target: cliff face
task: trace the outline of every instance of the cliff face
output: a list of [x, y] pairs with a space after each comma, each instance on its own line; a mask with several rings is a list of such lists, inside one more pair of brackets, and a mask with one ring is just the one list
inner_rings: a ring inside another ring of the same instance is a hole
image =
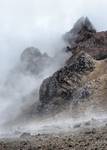
[[84, 110], [88, 108], [88, 107], [92, 107], [96, 109], [96, 111], [100, 109], [102, 111], [106, 111], [107, 107], [107, 74], [107, 58], [106, 60], [107, 54], [107, 32], [96, 32], [96, 31], [91, 23], [88, 19], [89, 18], [81, 18], [76, 24], [73, 29], [69, 32], [65, 34], [64, 38], [69, 44], [66, 50], [67, 51], [71, 51], [72, 55], [67, 61], [64, 67], [59, 70], [56, 72], [50, 77], [44, 80], [40, 88], [39, 96], [41, 104], [40, 106], [40, 110], [47, 112], [54, 111], [58, 111], [64, 108], [68, 105], [70, 105], [74, 106], [75, 104]]

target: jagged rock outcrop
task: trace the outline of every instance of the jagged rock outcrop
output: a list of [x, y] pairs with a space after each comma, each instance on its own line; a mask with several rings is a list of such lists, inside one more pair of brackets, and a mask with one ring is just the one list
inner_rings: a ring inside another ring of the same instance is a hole
[[[50, 77], [44, 80], [40, 88], [39, 95], [40, 100], [41, 104], [39, 109], [43, 111], [43, 110], [47, 112], [54, 111], [60, 111], [60, 108], [64, 108], [65, 106], [70, 104], [70, 105], [74, 106], [79, 104], [81, 110], [85, 110], [87, 108], [91, 107], [96, 108], [96, 110], [100, 108], [103, 110], [102, 111], [107, 109], [107, 99], [106, 101], [107, 93], [107, 59], [105, 59], [107, 55], [107, 32], [96, 32], [96, 31], [91, 23], [88, 19], [89, 18], [81, 18], [70, 32], [65, 35], [70, 45], [70, 47], [68, 46], [69, 51], [71, 51], [72, 55], [68, 60], [63, 68], [62, 68], [56, 72]], [[75, 108], [77, 107], [72, 107]]]
[[87, 17], [85, 18], [86, 17], [81, 17], [75, 24], [73, 28], [74, 29], [72, 29], [64, 35], [65, 42], [66, 40], [72, 47], [72, 48], [76, 46], [76, 44], [82, 41], [84, 41], [90, 38], [93, 34], [94, 33], [96, 33], [96, 31], [94, 27], [90, 21]]
[[[53, 74], [53, 76], [48, 78], [45, 80], [43, 82], [40, 89], [40, 101], [43, 107], [47, 105], [51, 106], [49, 107], [54, 107], [52, 109], [56, 108], [58, 106], [65, 105], [70, 102], [73, 102], [73, 98], [75, 94], [75, 93], [78, 89], [79, 88], [83, 86], [87, 80], [85, 77], [86, 76], [90, 73], [95, 69], [95, 62], [91, 56], [83, 52], [80, 52], [71, 62], [64, 67], [59, 70]], [[86, 96], [84, 95], [88, 96], [89, 93], [87, 92], [85, 88], [84, 87], [83, 95]], [[49, 109], [51, 108], [47, 108]]]
[[47, 55], [47, 53], [42, 54], [39, 49], [32, 47], [28, 47], [30, 48], [26, 48], [23, 52], [21, 56], [20, 69], [25, 72], [26, 72], [36, 75], [40, 73], [48, 66], [52, 63], [52, 59]]
[[96, 32], [96, 31], [91, 23], [87, 17], [86, 18], [82, 17], [84, 18], [80, 18], [74, 26], [73, 29], [68, 32], [64, 35], [64, 40], [68, 42], [70, 46], [67, 47], [67, 50], [70, 51], [75, 54], [75, 53], [79, 53], [77, 52], [83, 50], [96, 59], [99, 60], [106, 58], [107, 58], [107, 32]]

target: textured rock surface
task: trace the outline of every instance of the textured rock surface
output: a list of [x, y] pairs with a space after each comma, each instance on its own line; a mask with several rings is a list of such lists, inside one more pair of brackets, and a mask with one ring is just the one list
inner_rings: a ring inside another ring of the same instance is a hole
[[[87, 79], [85, 79], [85, 75], [86, 76], [93, 71], [94, 71], [95, 67], [95, 62], [91, 56], [83, 52], [80, 52], [72, 61], [63, 68], [60, 69], [60, 70], [53, 74], [53, 76], [48, 78], [49, 79], [44, 80], [44, 81], [41, 86], [40, 91], [40, 100], [43, 106], [49, 105], [49, 107], [48, 109], [53, 106], [54, 109], [55, 107], [55, 110], [57, 106], [65, 105], [68, 103], [73, 101], [75, 93], [78, 89], [79, 88], [83, 86]], [[88, 94], [84, 89], [84, 95], [88, 96]]]
[[107, 32], [96, 32], [96, 31], [91, 23], [88, 18], [80, 18], [79, 22], [78, 20], [77, 22], [74, 26], [72, 30], [71, 30], [67, 33], [64, 35], [65, 42], [66, 41], [68, 42], [70, 46], [66, 49], [69, 51], [70, 51], [75, 54], [75, 53], [79, 53], [77, 52], [83, 50], [86, 52], [96, 59], [98, 60], [102, 59], [107, 58]]
[[81, 17], [75, 24], [73, 28], [74, 29], [72, 29], [64, 35], [65, 42], [66, 40], [72, 47], [72, 48], [76, 46], [76, 44], [82, 41], [84, 41], [90, 38], [91, 36], [92, 38], [93, 33], [96, 33], [96, 31], [94, 27], [90, 21], [87, 17], [85, 18], [86, 17]]
[[[68, 33], [67, 33], [66, 36], [69, 40], [68, 40], [71, 45], [72, 46], [67, 48], [72, 51], [73, 55], [69, 58], [64, 67], [59, 70], [56, 72], [50, 77], [43, 81], [43, 82], [40, 88], [40, 96], [41, 108], [48, 112], [51, 111], [56, 110], [60, 111], [60, 108], [63, 108], [67, 106], [65, 105], [71, 104], [74, 110], [74, 108], [77, 112], [80, 109], [81, 112], [86, 110], [87, 108], [92, 107], [96, 109], [96, 111], [100, 109], [102, 111], [106, 111], [107, 105], [107, 99], [106, 101], [107, 93], [107, 61], [106, 57], [107, 51], [107, 32], [103, 32], [97, 33], [94, 28], [93, 26], [88, 19], [89, 18], [81, 18], [76, 24], [72, 30]], [[74, 107], [73, 107], [75, 104], [79, 104], [80, 108], [76, 107]], [[67, 35], [68, 34], [69, 36], [67, 37]]]

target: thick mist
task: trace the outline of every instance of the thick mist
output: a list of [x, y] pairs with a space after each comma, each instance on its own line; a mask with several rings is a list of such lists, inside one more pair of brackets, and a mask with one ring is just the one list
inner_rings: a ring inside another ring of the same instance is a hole
[[100, 1], [96, 0], [92, 1], [93, 0], [74, 0], [76, 1], [68, 0], [44, 0], [46, 1], [38, 0], [8, 0], [10, 1], [4, 0], [0, 0], [0, 36], [1, 34], [0, 43], [0, 57], [1, 69], [0, 67], [1, 72], [0, 76], [2, 77], [14, 64], [19, 58], [20, 53], [24, 50], [23, 49], [29, 46], [35, 46], [41, 49], [41, 51], [46, 51], [51, 55], [55, 53], [54, 51], [60, 48], [62, 48], [62, 44], [60, 38], [61, 35], [70, 29], [78, 18], [82, 16], [88, 16], [98, 30], [106, 30], [107, 26], [106, 19], [107, 21], [106, 10], [107, 1], [105, 0]]
[[[53, 64], [53, 68], [47, 69], [42, 73], [41, 77], [37, 76], [35, 78], [32, 76], [24, 76], [20, 74], [17, 77], [17, 72], [14, 76], [12, 80], [13, 84], [9, 84], [8, 86], [4, 84], [7, 80], [11, 80], [9, 77], [10, 72], [17, 64], [19, 62], [20, 56], [24, 49], [30, 46], [38, 47], [42, 53], [47, 52], [49, 56], [53, 57], [56, 53], [60, 55], [60, 51], [65, 47], [65, 43], [63, 41], [61, 37], [64, 33], [70, 30], [75, 22], [82, 16], [88, 16], [90, 20], [91, 20], [98, 31], [107, 29], [107, 25], [106, 20], [107, 20], [106, 11], [107, 1], [105, 0], [100, 1], [96, 0], [92, 1], [93, 0], [74, 0], [76, 1], [70, 0], [33, 0], [0, 0], [0, 67], [0, 105], [1, 109], [0, 112], [0, 116], [1, 124], [8, 120], [8, 122], [11, 115], [11, 118], [15, 118], [23, 105], [28, 103], [28, 100], [24, 103], [22, 102], [22, 98], [31, 93], [34, 89], [38, 89], [43, 79], [47, 77], [53, 73], [57, 68], [57, 66], [60, 66], [61, 61]], [[28, 85], [29, 82], [29, 87]]]

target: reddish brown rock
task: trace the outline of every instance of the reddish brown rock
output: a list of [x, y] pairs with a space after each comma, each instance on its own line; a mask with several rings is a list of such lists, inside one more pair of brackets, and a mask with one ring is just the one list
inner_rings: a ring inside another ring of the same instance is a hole
[[73, 54], [77, 53], [82, 50], [83, 51], [84, 51], [91, 55], [91, 56], [97, 60], [101, 60], [102, 59], [107, 58], [107, 32], [96, 32], [93, 26], [89, 20], [87, 19], [89, 18], [81, 18], [74, 26], [72, 30], [71, 30], [67, 33], [65, 34], [64, 39], [68, 42], [70, 46], [67, 47], [67, 50], [72, 52]]

